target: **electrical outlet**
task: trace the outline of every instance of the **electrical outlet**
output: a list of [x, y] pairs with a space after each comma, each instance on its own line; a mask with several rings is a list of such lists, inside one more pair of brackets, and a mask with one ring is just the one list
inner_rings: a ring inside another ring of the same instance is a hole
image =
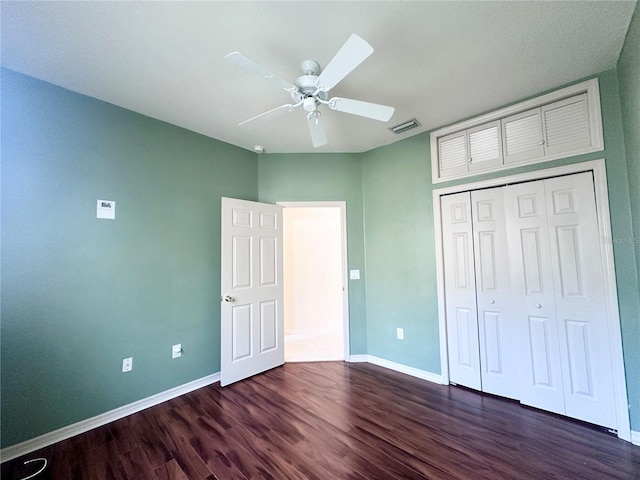
[[404, 340], [404, 332], [403, 328], [398, 328], [396, 329], [397, 339], [402, 340]]
[[128, 358], [123, 359], [122, 364], [122, 372], [127, 372], [132, 370], [133, 357], [130, 357]]
[[182, 351], [182, 349], [181, 344], [177, 344], [172, 346], [172, 359], [174, 359], [180, 357], [181, 357]]

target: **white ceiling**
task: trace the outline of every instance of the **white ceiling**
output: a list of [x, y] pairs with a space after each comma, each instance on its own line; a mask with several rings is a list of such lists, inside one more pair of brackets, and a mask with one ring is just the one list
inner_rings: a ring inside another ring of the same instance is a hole
[[[601, 71], [615, 67], [635, 6], [635, 1], [515, 1], [501, 2], [379, 1], [325, 2], [314, 1], [212, 2], [2, 2], [2, 66], [250, 150], [257, 144], [265, 146], [267, 152], [362, 152], [481, 113]], [[244, 72], [222, 60], [230, 51], [239, 51], [292, 82], [300, 74], [299, 63], [310, 57], [325, 66], [352, 33], [357, 33], [373, 46], [376, 52], [331, 91], [332, 95], [395, 106], [396, 112], [388, 124], [325, 109], [324, 117], [329, 144], [313, 150], [302, 108], [279, 117], [242, 126], [237, 123], [290, 101], [289, 95], [270, 82]], [[423, 126], [397, 137], [387, 129], [414, 116]]]

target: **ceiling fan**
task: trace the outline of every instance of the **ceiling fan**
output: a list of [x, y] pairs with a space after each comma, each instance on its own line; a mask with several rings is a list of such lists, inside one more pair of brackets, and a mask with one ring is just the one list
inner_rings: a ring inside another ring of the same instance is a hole
[[245, 56], [239, 52], [232, 52], [225, 56], [225, 60], [247, 71], [261, 76], [274, 82], [289, 93], [294, 103], [285, 104], [244, 121], [238, 125], [243, 125], [260, 118], [264, 118], [282, 112], [291, 112], [301, 105], [307, 113], [307, 121], [313, 145], [316, 148], [327, 144], [327, 138], [321, 118], [320, 105], [327, 105], [330, 109], [361, 116], [384, 122], [388, 121], [394, 113], [393, 107], [339, 97], [329, 98], [329, 91], [375, 51], [366, 41], [356, 34], [352, 34], [324, 69], [320, 71], [320, 65], [315, 60], [306, 60], [302, 62], [301, 67], [304, 74], [296, 79], [293, 83], [286, 80]]

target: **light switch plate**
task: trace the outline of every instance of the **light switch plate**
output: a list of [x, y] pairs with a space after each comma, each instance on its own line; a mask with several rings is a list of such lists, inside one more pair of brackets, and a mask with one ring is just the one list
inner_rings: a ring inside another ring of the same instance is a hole
[[172, 346], [172, 359], [174, 359], [180, 357], [181, 357], [182, 351], [182, 349], [181, 344], [177, 344]]
[[127, 358], [123, 359], [122, 364], [122, 372], [128, 372], [132, 370], [132, 364], [133, 360], [132, 357]]
[[348, 277], [352, 280], [356, 280], [360, 279], [360, 270], [356, 270], [358, 269], [354, 270], [350, 270], [349, 275], [350, 273], [350, 277]]

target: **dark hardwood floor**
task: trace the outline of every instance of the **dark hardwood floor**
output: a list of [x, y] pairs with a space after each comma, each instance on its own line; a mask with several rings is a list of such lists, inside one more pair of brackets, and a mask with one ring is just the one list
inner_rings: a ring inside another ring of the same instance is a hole
[[596, 428], [558, 416], [523, 407], [517, 403], [456, 387], [440, 386], [368, 364], [329, 363], [292, 363], [222, 389], [217, 383], [2, 465], [2, 480], [17, 480], [33, 473], [35, 467], [25, 468], [23, 461], [42, 456], [50, 461], [47, 470], [33, 480], [56, 479], [214, 480], [243, 479], [523, 479], [640, 479], [640, 448]]

